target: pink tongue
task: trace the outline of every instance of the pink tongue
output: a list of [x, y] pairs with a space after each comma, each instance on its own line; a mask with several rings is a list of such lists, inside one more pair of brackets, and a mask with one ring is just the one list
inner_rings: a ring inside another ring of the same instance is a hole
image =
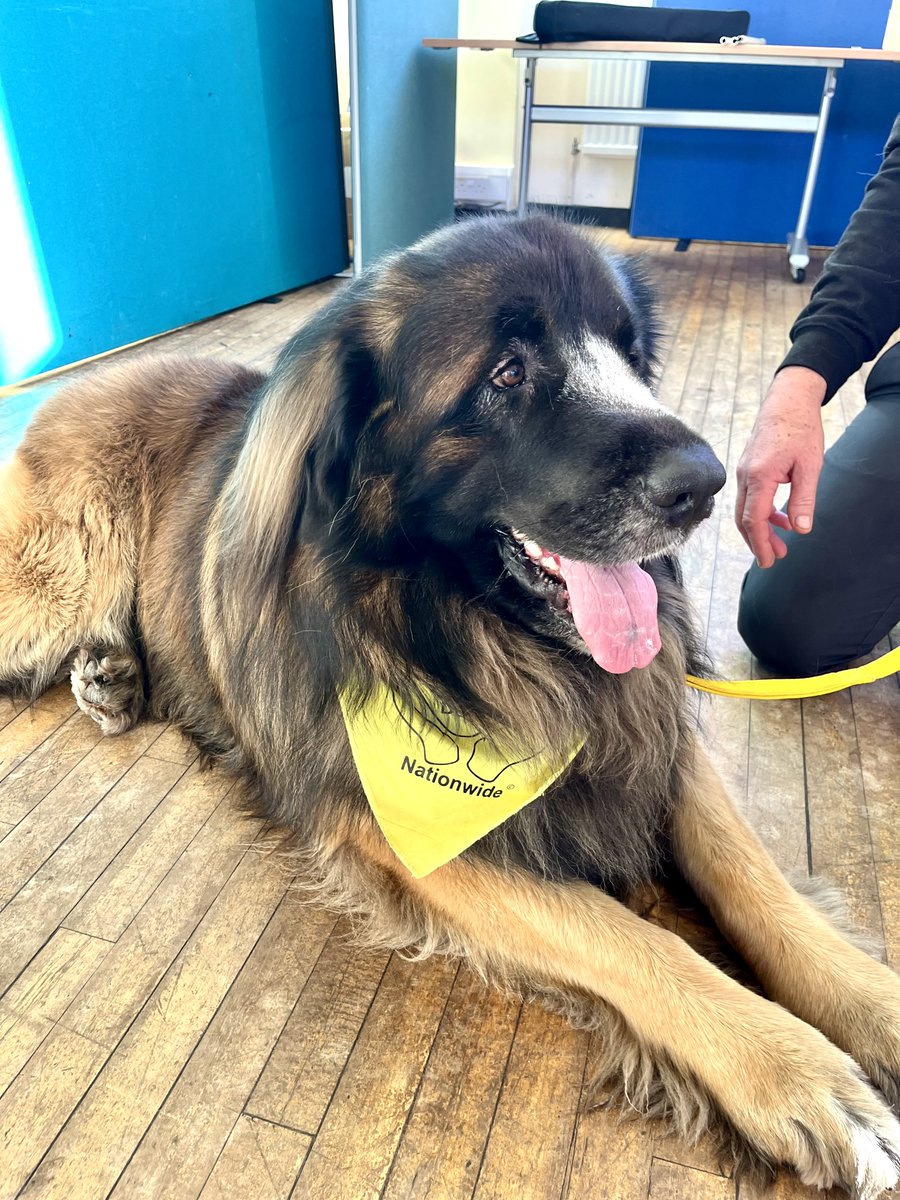
[[636, 563], [613, 567], [598, 567], [560, 557], [561, 569], [569, 595], [572, 614], [577, 629], [598, 664], [611, 673], [625, 673], [635, 667], [644, 668], [653, 660], [661, 646], [657, 617], [657, 592], [653, 578]]

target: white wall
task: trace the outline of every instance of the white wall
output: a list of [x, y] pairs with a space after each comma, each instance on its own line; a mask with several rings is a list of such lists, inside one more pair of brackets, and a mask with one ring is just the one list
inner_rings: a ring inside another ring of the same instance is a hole
[[[480, 174], [493, 170], [509, 173], [517, 170], [522, 100], [522, 63], [506, 51], [483, 52], [459, 50], [458, 54], [456, 148], [457, 175], [472, 167]], [[630, 203], [634, 174], [634, 160], [572, 154], [573, 138], [583, 139], [584, 126], [535, 126], [533, 131], [529, 198], [537, 202], [626, 208]], [[459, 0], [459, 37], [512, 39], [531, 30], [535, 0]], [[585, 103], [588, 69], [585, 62], [560, 63], [544, 61], [539, 66], [536, 94], [539, 103]], [[334, 18], [341, 125], [347, 139], [349, 127], [348, 8], [346, 0], [334, 0]]]
[[[505, 51], [484, 52], [460, 50], [458, 54], [457, 78], [456, 162], [458, 167], [514, 167], [517, 125], [519, 64]], [[530, 30], [533, 7], [524, 0], [495, 0], [490, 5], [478, 0], [459, 0], [459, 38], [513, 38]]]
[[900, 50], [900, 0], [892, 0], [891, 8], [889, 14], [883, 44], [883, 49]]
[[[509, 169], [517, 165], [522, 100], [521, 61], [512, 59], [509, 51], [460, 51], [458, 62], [456, 154], [457, 174], [463, 173], [467, 167]], [[584, 126], [544, 125], [533, 129], [529, 199], [541, 203], [629, 207], [634, 177], [634, 157], [616, 158], [572, 153], [573, 139], [583, 139]], [[489, 5], [480, 0], [459, 0], [459, 37], [510, 39], [532, 30], [534, 0], [495, 0]], [[588, 65], [584, 62], [544, 62], [539, 63], [535, 93], [539, 104], [584, 104], [587, 95]], [[642, 5], [649, 0], [631, 0]]]

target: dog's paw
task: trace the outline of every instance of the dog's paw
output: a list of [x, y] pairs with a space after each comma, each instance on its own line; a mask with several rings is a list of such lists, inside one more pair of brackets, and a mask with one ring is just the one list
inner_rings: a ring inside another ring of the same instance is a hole
[[803, 1036], [787, 1042], [777, 1039], [767, 1047], [768, 1070], [753, 1069], [752, 1098], [738, 1119], [753, 1140], [773, 1162], [792, 1166], [805, 1184], [819, 1188], [842, 1187], [858, 1200], [874, 1200], [900, 1181], [900, 1124], [853, 1061], [815, 1031], [806, 1027]]
[[803, 1143], [798, 1158], [798, 1174], [804, 1183], [821, 1188], [840, 1185], [860, 1200], [874, 1200], [900, 1181], [900, 1126], [887, 1109], [875, 1098], [873, 1103], [865, 1104], [841, 1101], [835, 1098], [825, 1124], [814, 1129], [796, 1117], [795, 1124]]
[[144, 695], [142, 672], [138, 659], [128, 651], [114, 652], [100, 656], [98, 652], [82, 647], [76, 652], [71, 671], [71, 687], [78, 707], [98, 724], [105, 735], [115, 735], [123, 733], [134, 725], [143, 709]]

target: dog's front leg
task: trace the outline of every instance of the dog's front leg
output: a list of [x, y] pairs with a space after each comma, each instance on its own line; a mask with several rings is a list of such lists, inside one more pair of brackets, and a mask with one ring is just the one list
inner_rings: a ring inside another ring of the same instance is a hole
[[900, 1126], [851, 1061], [823, 1035], [782, 1008], [746, 990], [696, 954], [682, 939], [645, 921], [596, 888], [581, 882], [554, 884], [525, 873], [502, 870], [470, 856], [455, 861], [422, 879], [415, 879], [398, 863], [374, 825], [366, 825], [353, 836], [357, 851], [388, 876], [382, 886], [396, 901], [397, 884], [408, 899], [400, 903], [407, 937], [413, 910], [417, 911], [422, 941], [467, 955], [482, 968], [525, 986], [562, 992], [577, 1001], [601, 1001], [620, 1012], [640, 1046], [643, 1060], [655, 1064], [674, 1109], [693, 1101], [723, 1118], [726, 1129], [767, 1162], [792, 1165], [806, 1182], [826, 1186], [839, 1183], [868, 1200], [896, 1182], [900, 1153]]
[[829, 921], [787, 882], [733, 804], [705, 752], [698, 746], [681, 805], [674, 815], [674, 846], [679, 867], [711, 912], [724, 935], [735, 945], [756, 973], [768, 995], [817, 1028], [859, 1062], [897, 1110], [900, 1106], [900, 981], [896, 974], [849, 943]]

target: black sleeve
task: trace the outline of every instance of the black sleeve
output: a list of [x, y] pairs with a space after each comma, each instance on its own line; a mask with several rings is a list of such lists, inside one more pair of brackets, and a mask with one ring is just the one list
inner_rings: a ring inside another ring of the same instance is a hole
[[900, 324], [900, 121], [897, 117], [888, 140], [880, 170], [868, 183], [862, 203], [828, 260], [807, 304], [790, 331], [792, 348], [780, 366], [805, 366], [819, 373], [827, 382], [826, 402], [862, 364], [875, 357]]

